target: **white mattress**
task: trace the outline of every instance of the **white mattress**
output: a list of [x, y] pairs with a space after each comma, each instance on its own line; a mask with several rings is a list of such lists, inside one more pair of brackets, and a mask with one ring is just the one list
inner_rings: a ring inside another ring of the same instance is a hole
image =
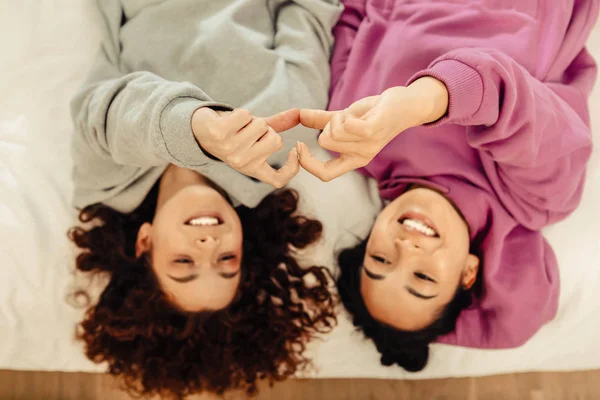
[[[72, 281], [73, 251], [64, 233], [73, 222], [74, 214], [69, 205], [71, 194], [69, 143], [72, 130], [67, 106], [69, 99], [88, 71], [99, 40], [97, 17], [90, 0], [0, 0], [0, 50], [0, 251], [0, 369], [84, 371], [98, 371], [103, 369], [87, 361], [73, 337], [74, 327], [81, 313], [68, 305], [65, 299]], [[317, 377], [353, 377], [420, 378], [485, 375], [507, 372], [539, 370], [568, 370], [600, 368], [600, 216], [600, 152], [596, 151], [589, 170], [586, 192], [581, 207], [568, 220], [545, 231], [557, 254], [560, 263], [562, 287], [559, 315], [527, 344], [516, 350], [480, 351], [438, 345], [434, 346], [429, 366], [419, 374], [409, 374], [396, 367], [385, 368], [379, 365], [379, 356], [372, 345], [353, 332], [345, 315], [341, 314], [339, 327], [323, 341], [313, 343], [309, 349], [314, 357]], [[379, 202], [363, 178], [354, 173], [326, 185], [303, 173], [293, 184], [304, 196], [304, 210], [324, 221], [327, 237], [313, 253], [316, 260], [327, 265], [333, 265], [333, 252], [352, 234], [365, 234]], [[596, 89], [592, 104], [596, 143], [600, 143], [600, 89]], [[590, 42], [590, 48], [600, 60], [600, 30], [596, 29]]]

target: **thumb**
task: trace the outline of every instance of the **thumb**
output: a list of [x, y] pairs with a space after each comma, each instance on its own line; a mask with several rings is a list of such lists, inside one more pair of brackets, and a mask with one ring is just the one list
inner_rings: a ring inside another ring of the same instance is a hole
[[216, 111], [213, 109], [209, 107], [202, 107], [197, 109], [194, 113], [194, 115], [197, 115], [202, 118], [209, 119], [209, 120], [217, 118], [221, 115], [221, 111]]
[[209, 107], [202, 107], [197, 109], [193, 112], [191, 121], [192, 131], [195, 136], [199, 140], [198, 134], [203, 134], [206, 129], [208, 123], [220, 117], [216, 111]]

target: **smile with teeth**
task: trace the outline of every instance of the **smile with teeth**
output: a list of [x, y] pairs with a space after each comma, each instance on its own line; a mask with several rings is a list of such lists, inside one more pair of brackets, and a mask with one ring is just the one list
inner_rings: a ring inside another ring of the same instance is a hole
[[209, 216], [203, 216], [201, 217], [193, 218], [187, 221], [185, 225], [200, 226], [216, 226], [221, 224], [222, 222], [218, 219], [220, 218]]
[[410, 229], [415, 230], [427, 236], [432, 237], [440, 237], [435, 230], [423, 222], [419, 220], [409, 218], [405, 218], [400, 221], [400, 223]]

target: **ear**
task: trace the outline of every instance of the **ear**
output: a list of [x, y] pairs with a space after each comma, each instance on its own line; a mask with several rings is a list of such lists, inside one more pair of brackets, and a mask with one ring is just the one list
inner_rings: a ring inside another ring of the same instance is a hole
[[472, 287], [476, 281], [479, 268], [480, 261], [478, 257], [470, 253], [467, 258], [466, 266], [462, 273], [461, 282], [462, 287], [464, 290], [468, 290], [472, 288]]
[[136, 249], [136, 257], [140, 257], [143, 253], [149, 251], [151, 247], [151, 242], [152, 224], [145, 222], [140, 228], [138, 232], [135, 249]]

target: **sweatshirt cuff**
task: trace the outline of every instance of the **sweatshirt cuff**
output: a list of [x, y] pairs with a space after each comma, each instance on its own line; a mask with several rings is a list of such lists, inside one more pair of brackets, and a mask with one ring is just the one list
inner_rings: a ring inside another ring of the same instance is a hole
[[446, 123], [463, 124], [473, 116], [479, 109], [483, 100], [483, 81], [478, 71], [471, 67], [457, 60], [443, 60], [434, 63], [429, 68], [418, 73], [409, 80], [407, 86], [423, 76], [430, 76], [436, 78], [445, 84], [449, 94], [449, 102], [448, 113], [439, 120], [426, 125], [429, 126], [437, 126]]
[[193, 133], [191, 124], [193, 112], [202, 107], [209, 107], [218, 110], [232, 111], [232, 107], [223, 103], [202, 101], [195, 98], [187, 97], [181, 97], [173, 100], [162, 110], [160, 121], [160, 131], [168, 153], [180, 166], [191, 167], [199, 167], [215, 159], [203, 152], [196, 139]]

